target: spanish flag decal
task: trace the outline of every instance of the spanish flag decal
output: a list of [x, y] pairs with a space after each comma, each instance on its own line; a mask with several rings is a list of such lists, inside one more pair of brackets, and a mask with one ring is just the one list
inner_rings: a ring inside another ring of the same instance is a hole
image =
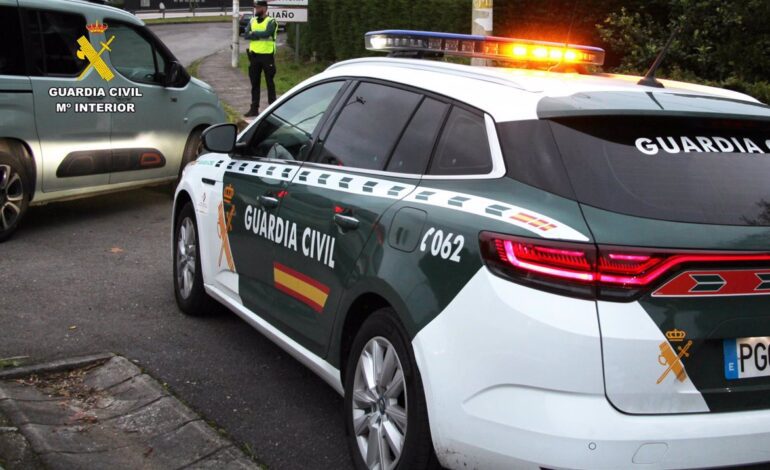
[[328, 297], [330, 288], [307, 276], [291, 269], [279, 263], [274, 263], [274, 282], [277, 289], [306, 304], [318, 313], [322, 312]]

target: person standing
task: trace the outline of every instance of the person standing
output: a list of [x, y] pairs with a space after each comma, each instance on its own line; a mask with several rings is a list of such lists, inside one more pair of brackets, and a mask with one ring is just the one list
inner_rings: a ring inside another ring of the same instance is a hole
[[268, 95], [268, 103], [273, 103], [276, 99], [276, 95], [274, 79], [276, 73], [275, 62], [276, 41], [278, 28], [276, 20], [267, 15], [268, 9], [268, 3], [264, 0], [254, 1], [254, 14], [244, 38], [250, 41], [248, 53], [249, 61], [249, 74], [252, 90], [251, 106], [245, 116], [250, 117], [258, 115], [261, 96], [261, 76], [264, 71]]

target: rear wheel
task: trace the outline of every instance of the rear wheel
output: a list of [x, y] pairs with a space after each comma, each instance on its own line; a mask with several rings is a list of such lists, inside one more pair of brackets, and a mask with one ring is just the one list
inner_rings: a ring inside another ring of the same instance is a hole
[[0, 152], [0, 242], [4, 241], [9, 238], [18, 227], [21, 220], [26, 212], [29, 202], [30, 188], [24, 170], [16, 158], [4, 152]]
[[180, 211], [175, 224], [175, 231], [173, 251], [174, 285], [176, 301], [181, 311], [187, 315], [199, 316], [207, 314], [218, 308], [216, 302], [204, 291], [199, 242], [195, 215], [192, 203], [187, 203]]
[[438, 468], [432, 444], [422, 383], [406, 334], [396, 320], [392, 309], [386, 308], [373, 313], [364, 323], [354, 339], [347, 365], [345, 381], [345, 415], [348, 443], [356, 468], [385, 470], [392, 469], [417, 469]]

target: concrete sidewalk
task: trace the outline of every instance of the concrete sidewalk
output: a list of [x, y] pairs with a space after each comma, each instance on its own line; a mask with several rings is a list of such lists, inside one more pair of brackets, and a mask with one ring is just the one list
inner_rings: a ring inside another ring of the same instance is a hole
[[[231, 50], [228, 48], [215, 53], [203, 59], [198, 69], [198, 77], [213, 87], [221, 100], [237, 111], [241, 116], [249, 110], [251, 99], [251, 86], [249, 78], [237, 68], [231, 68]], [[267, 94], [263, 75], [260, 107], [260, 111], [264, 111], [268, 107]], [[246, 47], [241, 41], [241, 51], [245, 51]], [[279, 42], [279, 47], [283, 45]]]
[[260, 467], [242, 451], [135, 365], [123, 357], [107, 355], [71, 370], [61, 370], [63, 366], [53, 367], [47, 365], [18, 372], [0, 371], [0, 413], [6, 417], [6, 422], [0, 415], [0, 458], [8, 469], [21, 468], [75, 469], [88, 468], [133, 469], [203, 468], [256, 470]]

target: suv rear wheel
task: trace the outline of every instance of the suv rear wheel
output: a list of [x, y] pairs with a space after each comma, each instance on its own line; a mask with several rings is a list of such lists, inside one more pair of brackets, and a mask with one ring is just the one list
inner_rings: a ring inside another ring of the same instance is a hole
[[0, 242], [6, 241], [18, 227], [20, 222], [26, 211], [29, 203], [30, 187], [23, 168], [16, 158], [4, 152], [0, 152]]
[[406, 334], [395, 319], [395, 312], [389, 308], [384, 308], [372, 314], [364, 323], [354, 339], [346, 370], [345, 385], [345, 418], [348, 442], [355, 466], [359, 469], [415, 469], [438, 468], [432, 444], [422, 383]]

